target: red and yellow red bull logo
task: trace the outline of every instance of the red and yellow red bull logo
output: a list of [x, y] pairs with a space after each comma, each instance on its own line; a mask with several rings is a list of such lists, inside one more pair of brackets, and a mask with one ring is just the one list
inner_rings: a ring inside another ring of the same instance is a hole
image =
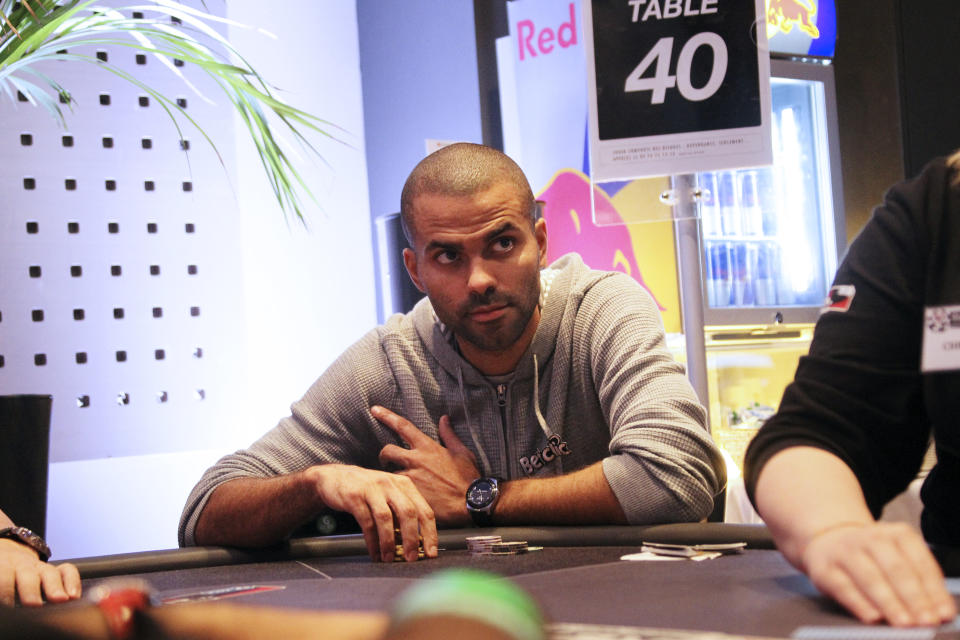
[[820, 33], [814, 19], [817, 9], [816, 0], [767, 0], [766, 18], [768, 33], [768, 38], [780, 31], [788, 34], [795, 26], [813, 38], [818, 38]]
[[765, 0], [766, 11], [765, 18], [767, 36], [771, 50], [783, 53], [832, 57], [834, 53], [836, 34], [836, 13], [835, 0]]

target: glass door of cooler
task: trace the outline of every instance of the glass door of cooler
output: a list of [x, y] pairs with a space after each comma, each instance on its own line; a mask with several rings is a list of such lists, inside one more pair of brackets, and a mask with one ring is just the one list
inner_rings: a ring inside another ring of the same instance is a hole
[[845, 238], [836, 121], [836, 109], [832, 69], [824, 64], [773, 60], [771, 67], [773, 166], [697, 173], [698, 185], [703, 194], [700, 204], [705, 298], [705, 323], [709, 325], [815, 322], [833, 275]]

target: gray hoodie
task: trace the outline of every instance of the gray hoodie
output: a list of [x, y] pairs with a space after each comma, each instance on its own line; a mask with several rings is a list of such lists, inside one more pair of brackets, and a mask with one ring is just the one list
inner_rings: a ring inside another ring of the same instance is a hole
[[207, 470], [189, 497], [180, 522], [179, 544], [194, 545], [194, 527], [206, 501], [218, 484], [240, 477], [266, 477], [299, 471], [316, 464], [339, 462], [377, 469], [379, 451], [387, 444], [403, 444], [393, 432], [373, 418], [368, 409], [377, 404], [404, 416], [435, 440], [441, 415], [449, 415], [454, 432], [476, 456], [482, 474], [504, 478], [543, 477], [570, 472], [602, 460], [606, 478], [631, 524], [695, 521], [705, 517], [726, 480], [722, 458], [705, 428], [705, 413], [682, 371], [667, 349], [660, 317], [652, 298], [636, 281], [621, 273], [590, 270], [576, 254], [568, 254], [541, 271], [541, 319], [531, 344], [513, 373], [495, 378], [484, 376], [459, 354], [451, 331], [438, 320], [428, 299], [423, 299], [409, 314], [393, 316], [348, 348], [292, 407], [292, 413], [250, 447], [227, 456]]

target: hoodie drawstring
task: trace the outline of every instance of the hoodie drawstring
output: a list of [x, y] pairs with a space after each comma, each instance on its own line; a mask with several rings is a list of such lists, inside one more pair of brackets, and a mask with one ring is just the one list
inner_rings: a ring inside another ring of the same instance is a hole
[[462, 367], [458, 365], [457, 370], [458, 387], [461, 401], [464, 411], [466, 423], [475, 447], [481, 459], [481, 476], [487, 476], [492, 475], [492, 469], [487, 455], [484, 449], [481, 445], [469, 413], [469, 407], [465, 396], [462, 371]]
[[537, 356], [534, 352], [533, 356], [534, 366], [534, 386], [533, 390], [534, 402], [534, 410], [538, 423], [548, 440], [554, 434], [542, 415], [539, 403], [539, 370]]

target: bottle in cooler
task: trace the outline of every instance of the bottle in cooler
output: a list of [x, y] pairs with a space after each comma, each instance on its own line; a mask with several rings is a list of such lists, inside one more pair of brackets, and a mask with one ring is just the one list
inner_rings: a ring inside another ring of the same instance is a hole
[[755, 274], [755, 293], [757, 306], [771, 306], [777, 304], [776, 287], [776, 271], [775, 267], [776, 247], [775, 243], [769, 242], [762, 242], [757, 245], [757, 264]]
[[709, 307], [716, 307], [716, 274], [713, 259], [713, 243], [708, 241], [704, 244], [705, 249], [703, 253], [705, 262], [705, 283], [707, 295], [707, 303]]
[[713, 242], [708, 244], [708, 249], [710, 270], [708, 281], [708, 290], [713, 292], [711, 307], [725, 307], [730, 305], [732, 286], [732, 273], [730, 268], [729, 243], [723, 242]]
[[759, 171], [757, 184], [762, 223], [762, 235], [772, 237], [777, 235], [778, 227], [778, 218], [776, 182], [773, 169], [766, 168]]
[[729, 250], [732, 292], [731, 299], [731, 304], [735, 306], [751, 306], [754, 302], [752, 275], [749, 261], [751, 243], [740, 242], [742, 243], [732, 243]]
[[717, 197], [717, 183], [715, 174], [711, 172], [698, 174], [698, 186], [702, 193], [700, 203], [702, 233], [704, 237], [715, 237], [723, 234], [720, 222], [720, 215]]
[[758, 189], [758, 174], [756, 170], [747, 170], [739, 172], [740, 206], [742, 233], [749, 236], [761, 235], [763, 231], [763, 220]]
[[724, 236], [741, 236], [741, 217], [738, 209], [736, 187], [735, 173], [731, 171], [722, 171], [717, 174], [717, 200], [719, 204], [722, 232]]

